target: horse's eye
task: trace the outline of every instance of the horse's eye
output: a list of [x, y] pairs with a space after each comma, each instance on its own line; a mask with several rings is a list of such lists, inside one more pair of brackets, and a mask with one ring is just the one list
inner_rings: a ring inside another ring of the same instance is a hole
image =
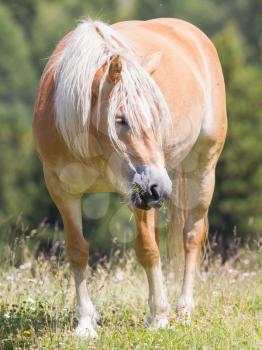
[[128, 124], [124, 115], [120, 115], [122, 116], [117, 116], [116, 119], [116, 124], [126, 126], [128, 126]]

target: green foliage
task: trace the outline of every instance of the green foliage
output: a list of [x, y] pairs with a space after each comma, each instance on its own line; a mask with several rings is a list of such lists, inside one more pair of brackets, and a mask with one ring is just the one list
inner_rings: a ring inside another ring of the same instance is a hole
[[219, 33], [214, 39], [216, 45], [222, 59], [222, 63], [227, 89], [227, 100], [229, 123], [228, 137], [217, 172], [217, 179], [216, 200], [214, 204], [213, 211], [217, 228], [223, 222], [227, 230], [236, 226], [242, 234], [254, 232], [261, 232], [262, 228], [262, 219], [261, 215], [262, 209], [261, 199], [262, 193], [262, 165], [261, 161], [262, 145], [259, 141], [262, 137], [262, 86], [261, 82], [262, 76], [262, 70], [256, 66], [247, 65], [247, 58], [248, 52], [243, 42], [240, 34], [234, 26], [228, 26], [224, 31]]
[[167, 13], [168, 14], [174, 13], [174, 2], [173, 0], [169, 0], [162, 2], [158, 0], [147, 0], [139, 1], [139, 0], [135, 2], [135, 11], [137, 15], [136, 18], [138, 19], [145, 20], [153, 18], [162, 17], [167, 17]]
[[0, 88], [0, 95], [1, 103], [13, 104], [14, 103], [23, 103], [27, 105], [33, 101], [33, 96], [35, 80], [35, 76], [34, 71], [30, 64], [30, 48], [24, 37], [18, 24], [14, 21], [9, 12], [6, 8], [0, 5], [0, 21], [1, 25], [0, 38], [1, 45], [0, 66], [1, 83]]
[[190, 22], [198, 26], [210, 35], [218, 31], [226, 20], [224, 19], [226, 12], [225, 6], [221, 3], [218, 7], [213, 0], [199, 0], [197, 1], [193, 0], [181, 1], [171, 0], [165, 1], [153, 0], [155, 1], [147, 0], [136, 0], [134, 6], [134, 17], [142, 20], [161, 17], [172, 17], [182, 19]]
[[34, 88], [36, 80], [35, 72], [30, 63], [30, 48], [23, 35], [19, 27], [5, 7], [0, 6], [0, 21], [1, 25], [0, 36], [1, 47], [0, 64], [1, 85], [0, 86], [0, 120], [1, 124], [0, 135], [0, 167], [1, 171], [0, 184], [0, 197], [1, 205], [0, 218], [3, 219], [10, 215], [18, 216], [23, 210], [27, 211], [28, 205], [32, 209], [30, 202], [32, 189], [32, 177], [35, 171], [35, 166], [33, 154], [33, 146], [30, 128], [31, 124], [31, 111], [34, 97]]
[[22, 0], [24, 1], [16, 0], [1, 0], [1, 3], [5, 5], [9, 10], [11, 15], [17, 24], [19, 24], [23, 30], [25, 35], [30, 37], [32, 29], [32, 23], [36, 15], [36, 7], [39, 1], [40, 0]]
[[212, 0], [219, 6], [224, 5], [226, 18], [231, 22], [235, 23], [240, 31], [248, 46], [248, 58], [256, 62], [261, 62], [262, 36], [262, 23], [261, 19], [262, 5], [262, 1], [260, 0], [245, 1], [241, 0], [236, 0], [228, 2], [227, 0]]

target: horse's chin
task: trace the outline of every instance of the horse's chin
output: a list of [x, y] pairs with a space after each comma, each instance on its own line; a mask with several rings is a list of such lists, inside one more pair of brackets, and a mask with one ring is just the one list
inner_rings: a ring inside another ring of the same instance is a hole
[[148, 206], [148, 205], [144, 199], [140, 197], [137, 193], [133, 193], [131, 196], [131, 202], [133, 207], [144, 210], [148, 210], [152, 207]]
[[138, 209], [144, 210], [148, 210], [152, 208], [150, 207], [145, 204], [134, 202], [133, 204], [133, 208], [134, 207]]

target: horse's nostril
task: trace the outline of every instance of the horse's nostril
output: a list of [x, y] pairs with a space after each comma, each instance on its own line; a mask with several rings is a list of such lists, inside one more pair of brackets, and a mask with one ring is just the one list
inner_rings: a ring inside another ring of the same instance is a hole
[[158, 200], [160, 197], [158, 190], [158, 185], [155, 184], [151, 186], [150, 189], [152, 196], [152, 197], [154, 200]]

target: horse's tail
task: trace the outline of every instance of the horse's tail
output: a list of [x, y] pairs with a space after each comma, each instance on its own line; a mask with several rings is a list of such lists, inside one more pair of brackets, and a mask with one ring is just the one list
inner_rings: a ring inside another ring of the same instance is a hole
[[184, 261], [185, 259], [184, 252], [183, 235], [186, 217], [187, 201], [187, 193], [186, 178], [183, 171], [178, 171], [175, 176], [173, 183], [173, 189], [170, 201], [169, 216], [169, 225], [168, 232], [167, 249], [170, 261], [171, 261], [176, 280], [182, 278], [184, 267]]

